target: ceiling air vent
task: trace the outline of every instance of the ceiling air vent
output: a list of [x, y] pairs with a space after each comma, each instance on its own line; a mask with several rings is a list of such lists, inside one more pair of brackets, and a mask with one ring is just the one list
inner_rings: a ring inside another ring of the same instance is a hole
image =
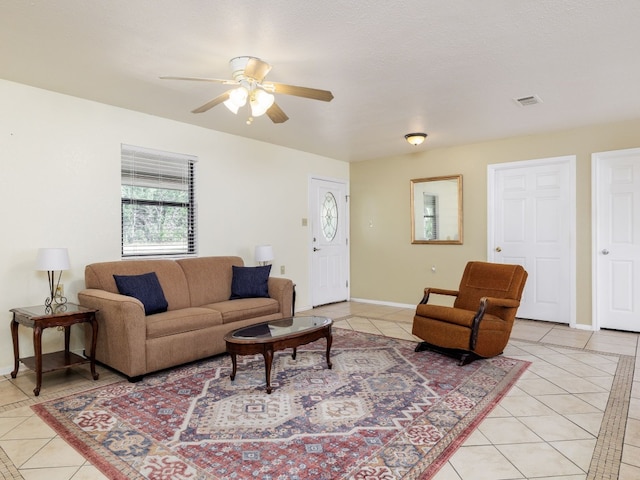
[[542, 103], [542, 100], [536, 95], [530, 95], [532, 96], [527, 96], [519, 98], [514, 99], [514, 101], [523, 107], [534, 105], [541, 103]]

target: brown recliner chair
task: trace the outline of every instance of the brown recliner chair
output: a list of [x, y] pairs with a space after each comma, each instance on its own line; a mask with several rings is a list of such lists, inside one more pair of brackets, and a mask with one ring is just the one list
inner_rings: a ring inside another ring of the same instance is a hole
[[[467, 264], [460, 283], [459, 291], [425, 287], [423, 299], [417, 307], [413, 322], [412, 333], [423, 340], [414, 351], [420, 351], [428, 349], [440, 352], [460, 359], [459, 365], [463, 365], [479, 358], [488, 358], [502, 353], [509, 339], [513, 324], [528, 274], [521, 265], [501, 264], [474, 261]], [[428, 304], [430, 294], [436, 294], [456, 296], [453, 307]]]

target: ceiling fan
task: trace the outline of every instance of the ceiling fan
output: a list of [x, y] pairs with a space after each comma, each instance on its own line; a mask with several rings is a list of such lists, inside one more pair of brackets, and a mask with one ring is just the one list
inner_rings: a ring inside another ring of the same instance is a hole
[[265, 82], [264, 79], [271, 69], [271, 65], [256, 57], [242, 56], [231, 59], [229, 63], [233, 79], [225, 79], [189, 77], [162, 76], [161, 79], [181, 80], [210, 82], [237, 86], [235, 88], [228, 90], [201, 106], [193, 110], [192, 113], [202, 113], [222, 103], [235, 114], [249, 101], [251, 114], [246, 124], [251, 124], [254, 118], [265, 114], [275, 123], [282, 123], [290, 119], [275, 102], [274, 94], [281, 94], [290, 95], [328, 102], [333, 99], [333, 95], [330, 91], [284, 84], [275, 82]]

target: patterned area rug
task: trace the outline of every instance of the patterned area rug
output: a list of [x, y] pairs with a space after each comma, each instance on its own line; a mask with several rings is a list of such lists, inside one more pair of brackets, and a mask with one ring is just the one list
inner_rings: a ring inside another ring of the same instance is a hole
[[226, 355], [152, 375], [135, 385], [125, 381], [31, 407], [61, 436], [111, 479], [190, 479], [377, 479], [382, 480], [431, 478], [527, 368], [528, 363], [501, 356], [459, 367], [453, 359], [429, 352], [414, 352], [415, 342], [335, 329], [331, 356], [333, 368], [327, 370], [324, 339], [299, 348], [295, 361], [290, 351], [276, 352], [272, 370], [273, 394], [266, 395], [263, 356], [238, 356], [238, 370], [235, 380], [230, 382], [231, 359]]

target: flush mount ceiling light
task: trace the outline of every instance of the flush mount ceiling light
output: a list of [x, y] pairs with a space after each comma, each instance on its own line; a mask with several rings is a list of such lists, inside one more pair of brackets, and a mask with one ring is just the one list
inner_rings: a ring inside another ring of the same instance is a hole
[[405, 140], [412, 145], [417, 146], [421, 144], [426, 140], [427, 134], [425, 133], [410, 133], [405, 135]]

